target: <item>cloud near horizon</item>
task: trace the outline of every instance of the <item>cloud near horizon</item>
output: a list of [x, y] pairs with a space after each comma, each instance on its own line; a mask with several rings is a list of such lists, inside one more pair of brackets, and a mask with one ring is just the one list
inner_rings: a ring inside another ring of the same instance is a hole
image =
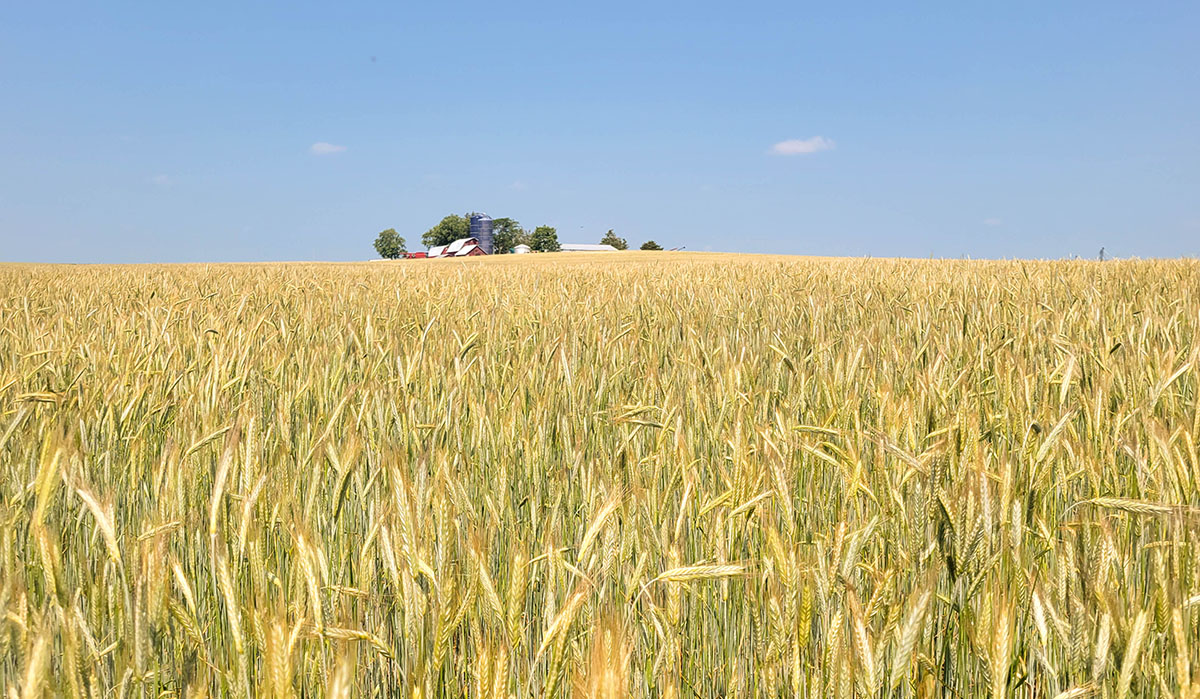
[[834, 149], [836, 145], [834, 141], [820, 136], [816, 136], [806, 139], [795, 139], [778, 142], [771, 147], [770, 152], [777, 155], [805, 155]]
[[315, 142], [310, 148], [311, 153], [315, 155], [330, 155], [345, 152], [347, 147], [324, 142]]

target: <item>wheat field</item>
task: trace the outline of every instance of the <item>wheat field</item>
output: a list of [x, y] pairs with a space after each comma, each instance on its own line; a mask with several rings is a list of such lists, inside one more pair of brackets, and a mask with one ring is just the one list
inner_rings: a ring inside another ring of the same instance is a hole
[[844, 260], [675, 253], [627, 253], [358, 264], [119, 266], [0, 265], [0, 684], [8, 696], [514, 697], [1195, 697], [1200, 629], [1200, 367], [1200, 264], [1194, 261], [1048, 262]]

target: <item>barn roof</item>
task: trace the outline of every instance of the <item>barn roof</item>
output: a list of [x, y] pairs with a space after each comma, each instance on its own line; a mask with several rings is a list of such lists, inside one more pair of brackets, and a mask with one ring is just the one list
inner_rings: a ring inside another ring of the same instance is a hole
[[456, 255], [466, 244], [477, 244], [478, 241], [473, 237], [469, 237], [467, 238], [459, 239], [454, 241], [447, 246], [445, 252], [446, 255]]
[[476, 244], [471, 243], [463, 246], [458, 251], [453, 254], [456, 256], [466, 256], [470, 254], [472, 250], [478, 247]]
[[437, 257], [442, 255], [445, 250], [447, 246], [443, 245], [439, 245], [429, 249], [428, 253], [428, 257]]

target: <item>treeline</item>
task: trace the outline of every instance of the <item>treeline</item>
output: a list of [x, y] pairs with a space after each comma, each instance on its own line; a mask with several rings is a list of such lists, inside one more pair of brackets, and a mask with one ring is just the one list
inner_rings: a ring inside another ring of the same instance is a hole
[[[493, 218], [493, 232], [494, 254], [509, 254], [519, 245], [528, 245], [534, 252], [556, 252], [561, 250], [556, 228], [544, 225], [528, 230], [512, 218]], [[470, 218], [473, 213], [461, 215], [452, 214], [445, 217], [421, 236], [421, 242], [427, 249], [446, 244], [470, 236]], [[406, 239], [390, 228], [379, 233], [374, 244], [375, 251], [384, 259], [398, 259], [407, 253]], [[619, 250], [628, 250], [627, 239], [618, 237], [611, 228], [600, 240], [600, 244], [608, 244]], [[651, 240], [641, 246], [641, 250], [662, 250], [661, 246]]]

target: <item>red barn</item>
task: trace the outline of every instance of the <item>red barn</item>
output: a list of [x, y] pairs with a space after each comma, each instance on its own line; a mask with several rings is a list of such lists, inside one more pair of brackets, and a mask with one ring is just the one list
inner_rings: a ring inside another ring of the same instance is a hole
[[428, 257], [434, 258], [476, 256], [488, 254], [478, 244], [478, 240], [472, 236], [468, 238], [458, 239], [447, 245], [435, 246], [428, 251]]

